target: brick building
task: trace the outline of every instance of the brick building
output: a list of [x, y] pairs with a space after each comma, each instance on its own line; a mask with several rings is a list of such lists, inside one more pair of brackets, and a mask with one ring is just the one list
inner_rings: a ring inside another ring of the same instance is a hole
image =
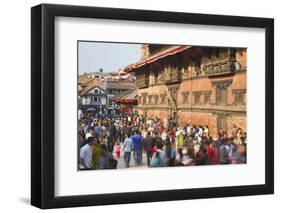
[[208, 125], [212, 136], [216, 135], [217, 131], [221, 128], [229, 132], [233, 129], [234, 124], [246, 131], [247, 122], [246, 111], [246, 48], [232, 48], [210, 47], [159, 45], [144, 44], [142, 47], [142, 57], [139, 62], [124, 68], [124, 72], [134, 72], [136, 77], [136, 84], [138, 88], [138, 109], [139, 113], [149, 117], [157, 116], [161, 119], [166, 118], [173, 118], [177, 119], [179, 125], [183, 125], [187, 123], [197, 125]]

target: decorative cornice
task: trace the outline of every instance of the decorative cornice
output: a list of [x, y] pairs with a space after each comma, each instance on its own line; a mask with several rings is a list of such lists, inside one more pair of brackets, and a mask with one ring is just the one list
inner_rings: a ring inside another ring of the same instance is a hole
[[230, 114], [228, 115], [235, 114], [239, 114], [246, 115], [246, 110], [244, 107], [243, 109], [236, 107], [231, 106], [227, 107], [215, 107], [217, 108], [211, 107], [213, 108], [205, 107], [207, 108], [200, 106], [192, 106], [194, 107], [182, 108], [179, 107], [178, 110], [180, 110], [184, 112], [201, 112], [217, 114], [224, 112]]
[[211, 81], [212, 85], [218, 86], [219, 85], [226, 85], [227, 86], [232, 83], [233, 79], [227, 79], [223, 80], [215, 80]]

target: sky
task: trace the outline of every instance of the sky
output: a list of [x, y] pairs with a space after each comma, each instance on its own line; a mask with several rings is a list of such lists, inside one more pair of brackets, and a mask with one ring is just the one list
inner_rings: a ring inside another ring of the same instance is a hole
[[102, 68], [104, 72], [112, 72], [117, 71], [132, 63], [139, 61], [141, 57], [141, 44], [133, 44], [115, 43], [93, 42], [78, 42], [78, 64], [79, 74], [82, 74], [86, 72], [91, 72], [98, 71]]

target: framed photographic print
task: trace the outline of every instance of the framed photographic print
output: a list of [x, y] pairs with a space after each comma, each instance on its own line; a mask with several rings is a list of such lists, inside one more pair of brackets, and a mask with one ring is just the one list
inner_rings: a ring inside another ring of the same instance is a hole
[[32, 107], [31, 204], [40, 208], [51, 208], [129, 203], [251, 195], [270, 194], [274, 191], [274, 19], [155, 11], [43, 4], [31, 8], [31, 40], [32, 45], [31, 82]]

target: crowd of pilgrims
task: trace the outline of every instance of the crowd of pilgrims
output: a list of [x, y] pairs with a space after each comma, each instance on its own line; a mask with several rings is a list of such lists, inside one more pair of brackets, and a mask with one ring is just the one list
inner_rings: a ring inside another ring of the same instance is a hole
[[85, 115], [82, 119], [79, 120], [78, 138], [78, 170], [116, 169], [121, 157], [124, 162], [124, 168], [140, 166], [157, 167], [183, 166], [204, 165], [231, 164], [239, 164], [246, 163], [246, 155], [247, 133], [235, 125], [233, 125], [233, 129], [228, 134], [222, 129], [218, 130], [216, 138], [211, 137], [208, 125], [195, 125], [187, 124], [183, 126], [177, 126], [176, 122], [167, 119], [161, 120], [157, 118], [149, 119], [134, 113], [127, 116], [103, 117], [97, 118], [90, 114]]

